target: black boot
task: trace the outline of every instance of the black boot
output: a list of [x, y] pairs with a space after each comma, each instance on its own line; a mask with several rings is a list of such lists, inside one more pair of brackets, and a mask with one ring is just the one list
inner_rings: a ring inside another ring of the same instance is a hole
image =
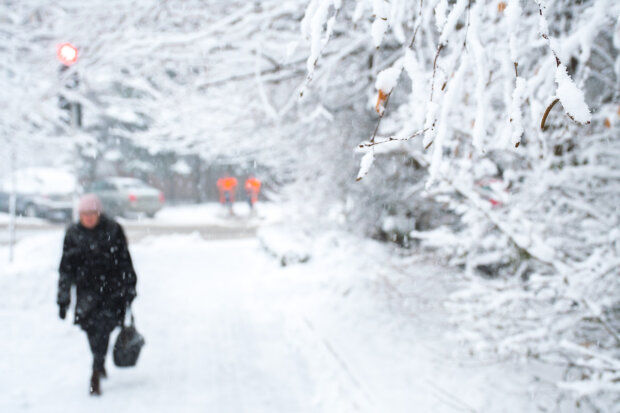
[[107, 373], [104, 366], [102, 368], [98, 370], [99, 376], [99, 377], [103, 379], [107, 379]]
[[90, 395], [97, 395], [97, 396], [101, 395], [100, 382], [100, 373], [97, 371], [93, 371], [91, 378], [90, 385]]

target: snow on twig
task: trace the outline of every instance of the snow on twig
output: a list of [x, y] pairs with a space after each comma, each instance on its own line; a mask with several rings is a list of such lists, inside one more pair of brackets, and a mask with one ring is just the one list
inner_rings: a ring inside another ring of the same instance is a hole
[[375, 139], [371, 141], [360, 143], [358, 147], [361, 148], [366, 148], [386, 143], [400, 141], [408, 141], [418, 136], [423, 135], [426, 130], [421, 130], [414, 133], [406, 137], [391, 136], [389, 137], [382, 137], [378, 139]]
[[559, 57], [560, 53], [560, 47], [557, 41], [549, 35], [549, 31], [548, 24], [543, 12], [544, 8], [542, 0], [537, 0], [539, 7], [539, 16], [541, 36], [546, 40], [555, 58], [556, 62], [555, 80], [557, 84], [556, 95], [562, 104], [567, 115], [573, 120], [579, 123], [585, 124], [589, 124], [591, 120], [591, 113], [585, 101], [583, 93], [573, 82], [567, 72], [566, 68], [562, 63]]
[[360, 164], [360, 168], [357, 176], [356, 181], [359, 181], [365, 177], [368, 173], [374, 161], [374, 148], [371, 147], [370, 149], [366, 151], [365, 155], [361, 159]]

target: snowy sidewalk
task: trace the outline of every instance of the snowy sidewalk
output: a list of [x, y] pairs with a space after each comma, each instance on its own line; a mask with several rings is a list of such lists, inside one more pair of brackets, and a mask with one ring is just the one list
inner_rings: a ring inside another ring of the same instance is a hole
[[[444, 338], [445, 318], [441, 304], [444, 275], [435, 273], [441, 269], [422, 264], [418, 269], [418, 288], [391, 301], [389, 294], [404, 294], [397, 286], [399, 268], [386, 266], [391, 257], [372, 241], [351, 244], [327, 237], [317, 247], [310, 263], [283, 268], [262, 250], [257, 240], [206, 241], [195, 234], [147, 238], [131, 247], [139, 279], [135, 310], [137, 325], [147, 342], [136, 369], [115, 369], [110, 356], [107, 362], [109, 378], [102, 383], [103, 397], [94, 399], [87, 394], [90, 360], [85, 334], [69, 322], [58, 320], [55, 299], [58, 261], [62, 234], [56, 233], [27, 238], [18, 245], [15, 266], [5, 267], [5, 248], [1, 248], [0, 287], [4, 297], [0, 302], [0, 323], [5, 331], [0, 342], [0, 411], [7, 412], [166, 412], [173, 411], [196, 412], [381, 412], [534, 411], [526, 394], [526, 376], [494, 367], [464, 367], [451, 356], [453, 343]], [[399, 309], [390, 304], [412, 301]]]

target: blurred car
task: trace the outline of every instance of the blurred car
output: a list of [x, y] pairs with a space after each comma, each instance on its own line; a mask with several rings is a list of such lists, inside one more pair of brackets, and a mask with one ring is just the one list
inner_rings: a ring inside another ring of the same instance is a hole
[[[72, 216], [73, 194], [76, 189], [76, 181], [73, 174], [61, 169], [40, 167], [33, 167], [15, 171], [16, 214], [21, 216], [36, 217], [57, 221], [69, 221]], [[12, 185], [12, 179], [8, 177], [0, 181], [0, 211], [8, 212]]]
[[102, 201], [104, 212], [112, 216], [121, 216], [130, 217], [142, 213], [152, 218], [163, 206], [165, 201], [163, 193], [157, 189], [136, 178], [118, 177], [110, 177], [93, 183], [86, 191], [97, 194]]
[[501, 207], [507, 203], [508, 203], [509, 195], [507, 184], [502, 179], [492, 178], [485, 178], [476, 182], [476, 190], [481, 197], [489, 202], [492, 207]]

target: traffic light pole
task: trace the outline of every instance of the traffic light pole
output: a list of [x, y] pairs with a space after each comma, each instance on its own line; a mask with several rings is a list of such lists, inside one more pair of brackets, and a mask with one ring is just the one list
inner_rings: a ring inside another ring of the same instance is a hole
[[14, 251], [16, 240], [16, 151], [14, 146], [14, 142], [9, 141], [10, 151], [10, 166], [11, 186], [9, 200], [9, 262], [12, 263], [14, 258]]
[[[73, 200], [72, 217], [74, 222], [78, 220], [78, 185], [79, 167], [79, 146], [77, 140], [77, 133], [81, 126], [81, 106], [79, 102], [74, 102], [70, 101], [66, 103], [69, 105], [70, 131], [71, 138], [73, 139], [73, 156], [74, 160], [73, 165], [75, 183], [73, 193]], [[61, 63], [60, 74], [70, 66], [77, 62], [78, 56], [78, 51], [76, 47], [69, 43], [64, 43], [58, 46], [57, 52], [57, 56]], [[75, 84], [71, 86], [65, 85], [66, 88], [79, 88], [79, 78], [77, 72], [74, 72]]]
[[81, 125], [81, 111], [80, 104], [76, 102], [70, 102], [70, 120], [71, 134], [73, 139], [74, 177], [75, 181], [73, 193], [73, 200], [72, 217], [74, 223], [79, 219], [78, 206], [79, 199], [78, 188], [79, 164], [79, 145], [77, 139], [77, 133]]

